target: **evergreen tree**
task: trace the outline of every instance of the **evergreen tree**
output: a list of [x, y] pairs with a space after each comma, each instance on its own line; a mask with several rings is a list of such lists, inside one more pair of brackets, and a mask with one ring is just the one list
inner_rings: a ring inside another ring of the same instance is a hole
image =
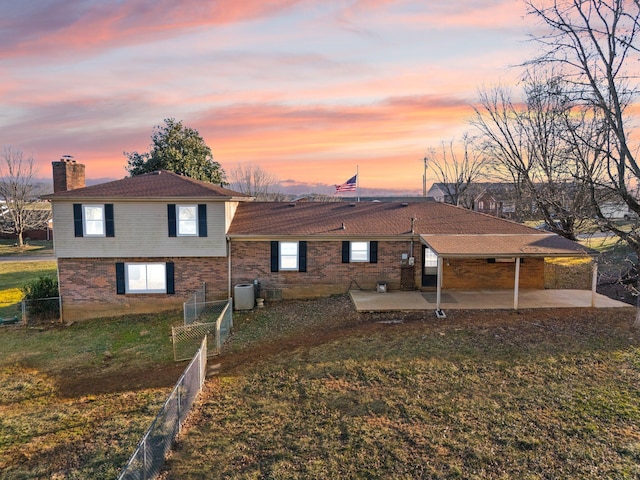
[[199, 180], [224, 185], [226, 181], [225, 173], [220, 164], [213, 160], [212, 151], [206, 144], [198, 131], [183, 125], [181, 121], [177, 121], [173, 118], [164, 119], [165, 125], [156, 126], [152, 134], [152, 142], [149, 153], [123, 152], [128, 157], [127, 170], [131, 177], [163, 169], [167, 170]]

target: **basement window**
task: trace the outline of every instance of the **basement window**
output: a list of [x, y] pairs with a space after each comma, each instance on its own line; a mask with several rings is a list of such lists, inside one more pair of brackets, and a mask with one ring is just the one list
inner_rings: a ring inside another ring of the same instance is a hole
[[125, 279], [126, 293], [166, 293], [166, 276], [165, 263], [127, 263], [125, 266]]

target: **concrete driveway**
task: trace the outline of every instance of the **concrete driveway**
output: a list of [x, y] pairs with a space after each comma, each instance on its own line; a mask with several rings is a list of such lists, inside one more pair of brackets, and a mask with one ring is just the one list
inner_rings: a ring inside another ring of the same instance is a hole
[[[386, 293], [379, 293], [375, 291], [351, 290], [350, 295], [357, 311], [391, 311], [436, 310], [436, 292], [407, 291], [390, 291]], [[443, 291], [441, 297], [441, 309], [446, 310], [465, 309], [514, 309], [513, 290], [470, 290], [460, 291], [453, 291]], [[518, 309], [541, 308], [550, 308], [591, 307], [591, 291], [585, 290], [520, 290]], [[600, 294], [596, 294], [595, 301], [595, 308], [635, 308], [630, 305], [610, 298]]]

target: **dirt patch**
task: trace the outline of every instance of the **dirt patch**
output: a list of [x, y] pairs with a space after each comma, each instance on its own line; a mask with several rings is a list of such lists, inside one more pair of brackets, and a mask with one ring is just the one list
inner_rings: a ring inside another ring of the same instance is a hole
[[66, 374], [57, 379], [57, 383], [60, 396], [66, 398], [75, 398], [85, 396], [138, 390], [148, 388], [173, 387], [186, 367], [183, 362], [172, 366], [163, 365], [147, 369], [135, 369], [123, 371], [106, 373], [100, 372], [76, 372], [72, 374]]

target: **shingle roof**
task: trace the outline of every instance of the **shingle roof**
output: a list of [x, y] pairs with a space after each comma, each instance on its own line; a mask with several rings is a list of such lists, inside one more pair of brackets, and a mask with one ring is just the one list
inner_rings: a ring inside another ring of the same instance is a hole
[[432, 250], [442, 256], [502, 257], [533, 256], [547, 257], [554, 256], [562, 257], [571, 256], [590, 255], [597, 252], [558, 235], [544, 232], [537, 234], [499, 234], [477, 235], [422, 235], [421, 237]]
[[222, 200], [233, 198], [249, 198], [248, 196], [219, 186], [208, 182], [199, 181], [189, 177], [178, 175], [165, 169], [155, 172], [91, 186], [52, 194], [42, 197], [46, 199], [97, 198], [116, 199], [184, 197], [205, 198], [216, 198]]
[[351, 237], [356, 236], [393, 236], [411, 233], [412, 219], [415, 234], [519, 234], [542, 235], [539, 231], [521, 224], [438, 202], [402, 203], [389, 203], [304, 202], [295, 204], [270, 202], [252, 202], [239, 205], [228, 232], [230, 236], [293, 236], [318, 235]]
[[439, 254], [484, 257], [549, 256], [575, 256], [590, 255], [594, 252], [579, 244], [554, 234], [537, 230], [515, 222], [494, 217], [447, 204], [435, 202], [403, 203], [372, 203], [318, 202], [289, 203], [253, 202], [239, 205], [228, 232], [230, 238], [324, 237], [365, 238], [411, 236], [411, 228]]

